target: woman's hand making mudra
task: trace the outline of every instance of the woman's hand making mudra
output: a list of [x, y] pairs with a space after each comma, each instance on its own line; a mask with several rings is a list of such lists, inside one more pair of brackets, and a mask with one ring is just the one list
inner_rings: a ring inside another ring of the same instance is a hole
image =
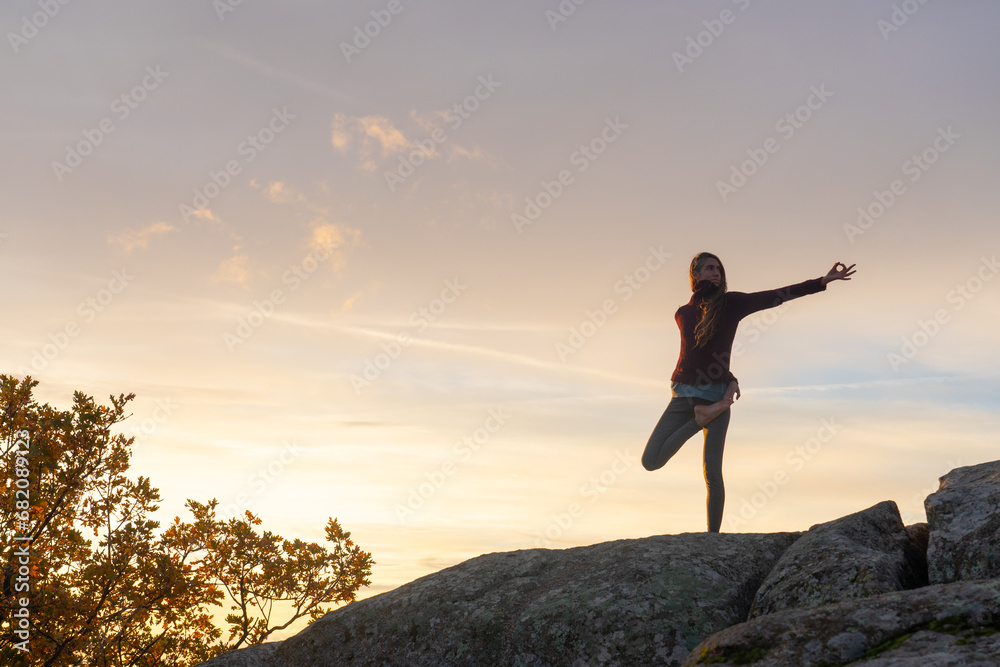
[[850, 280], [850, 276], [857, 272], [853, 270], [856, 264], [853, 264], [849, 267], [838, 261], [829, 272], [821, 279], [823, 286], [835, 280]]

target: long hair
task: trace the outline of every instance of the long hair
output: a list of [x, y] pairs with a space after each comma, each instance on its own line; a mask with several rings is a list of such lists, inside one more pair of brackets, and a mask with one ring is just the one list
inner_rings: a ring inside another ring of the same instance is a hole
[[721, 322], [726, 296], [727, 287], [725, 270], [721, 261], [716, 255], [706, 252], [701, 252], [692, 259], [689, 271], [692, 291], [697, 281], [696, 275], [708, 259], [713, 258], [719, 263], [721, 279], [717, 290], [699, 304], [700, 314], [699, 320], [695, 328], [695, 347], [702, 347], [715, 335]]

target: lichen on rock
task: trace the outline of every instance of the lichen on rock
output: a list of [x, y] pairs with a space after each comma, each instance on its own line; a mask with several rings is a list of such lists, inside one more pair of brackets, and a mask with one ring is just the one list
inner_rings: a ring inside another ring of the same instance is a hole
[[931, 583], [944, 583], [962, 580], [1000, 578], [1000, 461], [957, 468], [940, 478], [940, 489], [925, 500], [930, 535], [928, 549], [929, 578]]
[[893, 501], [885, 501], [863, 511], [812, 527], [791, 547], [787, 550], [767, 577], [756, 594], [749, 618], [793, 608], [817, 606], [927, 585], [926, 561], [924, 554], [912, 540], [903, 524], [897, 507]]

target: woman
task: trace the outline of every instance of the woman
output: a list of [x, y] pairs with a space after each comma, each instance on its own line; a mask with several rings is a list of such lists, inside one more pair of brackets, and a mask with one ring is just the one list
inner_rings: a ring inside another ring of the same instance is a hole
[[689, 272], [693, 295], [690, 301], [678, 309], [674, 317], [682, 334], [679, 360], [671, 378], [672, 399], [653, 431], [642, 456], [642, 466], [651, 471], [661, 468], [688, 439], [700, 430], [704, 430], [704, 472], [708, 493], [707, 502], [708, 532], [720, 532], [725, 496], [722, 473], [723, 450], [730, 417], [729, 407], [740, 395], [738, 383], [729, 368], [732, 347], [739, 321], [752, 313], [777, 306], [785, 301], [825, 290], [828, 283], [835, 280], [850, 280], [855, 265], [847, 266], [838, 261], [825, 276], [779, 289], [752, 293], [727, 292], [725, 269], [717, 256], [703, 252], [693, 258]]

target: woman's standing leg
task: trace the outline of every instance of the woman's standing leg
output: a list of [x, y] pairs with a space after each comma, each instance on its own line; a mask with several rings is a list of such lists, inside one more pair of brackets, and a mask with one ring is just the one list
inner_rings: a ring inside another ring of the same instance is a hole
[[704, 459], [704, 473], [707, 489], [707, 508], [708, 532], [720, 532], [725, 500], [725, 494], [722, 467], [725, 440], [732, 411], [728, 409], [712, 420], [705, 428]]
[[652, 432], [642, 456], [642, 464], [645, 469], [651, 471], [659, 469], [673, 456], [686, 441], [701, 429], [696, 423], [694, 415], [694, 406], [699, 399], [691, 399], [686, 397], [674, 396]]

